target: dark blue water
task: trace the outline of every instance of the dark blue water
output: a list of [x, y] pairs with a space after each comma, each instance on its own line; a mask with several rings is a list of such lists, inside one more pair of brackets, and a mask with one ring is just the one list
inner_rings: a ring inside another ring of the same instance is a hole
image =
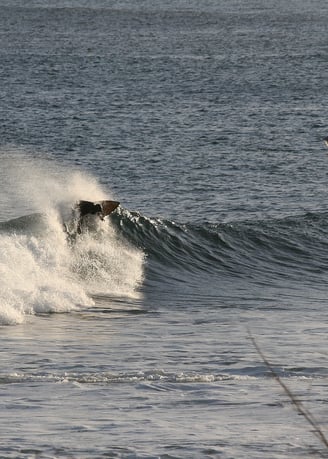
[[[323, 1], [220, 1], [176, 2], [82, 1], [28, 2], [0, 0], [0, 180], [0, 307], [2, 358], [0, 379], [1, 429], [1, 457], [12, 458], [156, 458], [291, 458], [326, 453], [305, 420], [294, 412], [248, 338], [252, 334], [291, 390], [302, 400], [326, 430], [327, 368], [327, 182], [328, 152], [322, 140], [327, 136], [327, 4]], [[63, 213], [79, 199], [99, 200], [109, 198], [120, 200], [122, 206], [93, 234], [83, 235], [73, 247], [67, 242], [60, 223]]]

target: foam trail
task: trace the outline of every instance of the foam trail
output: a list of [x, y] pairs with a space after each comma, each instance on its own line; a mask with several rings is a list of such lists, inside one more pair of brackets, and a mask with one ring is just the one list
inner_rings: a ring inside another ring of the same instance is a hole
[[43, 213], [44, 229], [41, 234], [36, 234], [34, 226], [27, 223], [23, 231], [15, 231], [15, 227], [0, 234], [0, 277], [1, 281], [0, 300], [0, 324], [14, 324], [23, 322], [27, 314], [32, 314], [70, 311], [82, 307], [94, 305], [90, 293], [134, 296], [143, 274], [143, 253], [128, 245], [126, 241], [115, 232], [108, 221], [103, 222], [97, 233], [87, 233], [78, 238], [75, 244], [69, 244], [63, 231], [62, 222], [70, 213], [72, 206], [77, 200], [84, 199], [94, 201], [110, 198], [93, 177], [81, 172], [64, 170], [56, 164], [39, 160], [34, 162], [20, 154], [6, 160], [7, 182], [15, 185], [8, 188], [11, 202], [16, 202], [15, 211], [19, 213], [22, 209]]

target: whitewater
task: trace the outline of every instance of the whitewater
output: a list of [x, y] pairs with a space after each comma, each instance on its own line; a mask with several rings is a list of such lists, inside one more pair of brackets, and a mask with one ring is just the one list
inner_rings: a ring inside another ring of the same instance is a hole
[[40, 160], [29, 160], [21, 154], [10, 154], [10, 160], [5, 161], [6, 180], [15, 183], [15, 188], [10, 190], [10, 198], [15, 214], [28, 210], [32, 213], [0, 223], [1, 252], [0, 269], [2, 283], [0, 319], [2, 325], [21, 323], [26, 315], [57, 312], [66, 312], [93, 305], [92, 295], [106, 295], [138, 296], [137, 287], [142, 282], [144, 254], [131, 246], [121, 237], [107, 221], [99, 221], [97, 231], [84, 233], [72, 244], [65, 233], [63, 223], [69, 218], [75, 203], [82, 199], [97, 201], [108, 197], [93, 177], [77, 172], [66, 171], [53, 163], [51, 175], [46, 163], [41, 164]]

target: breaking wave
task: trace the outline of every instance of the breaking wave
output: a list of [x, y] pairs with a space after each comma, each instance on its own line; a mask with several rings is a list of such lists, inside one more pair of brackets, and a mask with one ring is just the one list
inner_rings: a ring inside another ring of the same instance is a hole
[[76, 200], [85, 199], [93, 201], [112, 198], [99, 185], [93, 177], [78, 172], [48, 174], [46, 182], [40, 178], [45, 175], [44, 169], [35, 167], [33, 162], [33, 177], [24, 182], [22, 175], [15, 182], [20, 184], [15, 200], [28, 201], [25, 209], [31, 211], [25, 217], [12, 218], [0, 223], [0, 273], [2, 284], [0, 295], [0, 324], [13, 324], [22, 322], [28, 314], [63, 312], [92, 306], [97, 296], [118, 296], [135, 298], [146, 292], [150, 296], [168, 288], [175, 290], [176, 296], [199, 292], [213, 298], [216, 304], [223, 298], [228, 299], [227, 307], [233, 304], [234, 295], [254, 303], [254, 288], [258, 290], [258, 294], [281, 303], [285, 286], [289, 296], [294, 294], [302, 301], [302, 291], [312, 292], [311, 303], [321, 296], [326, 295], [328, 239], [328, 213], [308, 213], [279, 219], [217, 223], [175, 222], [146, 216], [120, 207], [105, 222], [99, 223], [98, 231], [80, 235], [73, 244], [69, 243], [62, 227], [62, 221], [66, 218]]
[[[79, 236], [74, 243], [69, 242], [61, 224], [69, 214], [74, 203], [80, 199], [100, 200], [109, 197], [97, 183], [93, 177], [78, 172], [61, 174], [45, 171], [42, 165], [38, 168], [33, 162], [33, 170], [29, 169], [28, 180], [24, 181], [22, 176], [15, 178], [16, 192], [15, 202], [24, 203], [29, 210], [36, 211], [25, 216], [12, 219], [0, 223], [0, 276], [1, 280], [0, 301], [0, 324], [14, 324], [21, 323], [27, 315], [57, 312], [65, 312], [94, 305], [93, 295], [104, 294], [134, 297], [139, 295], [138, 288], [143, 279], [144, 252], [134, 247], [120, 235], [109, 221], [99, 222], [98, 231], [85, 233]], [[42, 180], [42, 175], [48, 178]]]
[[173, 278], [191, 281], [197, 279], [200, 286], [206, 284], [208, 279], [213, 286], [213, 280], [216, 280], [216, 289], [226, 281], [233, 283], [241, 279], [261, 286], [278, 284], [287, 279], [290, 283], [306, 285], [326, 285], [328, 271], [327, 266], [328, 242], [328, 213], [311, 213], [279, 219], [222, 223], [213, 223], [205, 222], [201, 224], [181, 223], [158, 219], [151, 219], [139, 214], [122, 209], [112, 218], [115, 225], [123, 231], [126, 238], [146, 252], [151, 261], [148, 266], [150, 276], [161, 278], [165, 266], [167, 277], [171, 273]]

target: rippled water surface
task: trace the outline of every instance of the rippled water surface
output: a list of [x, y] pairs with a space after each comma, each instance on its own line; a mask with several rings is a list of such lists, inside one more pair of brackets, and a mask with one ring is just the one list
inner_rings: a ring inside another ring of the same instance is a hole
[[[281, 380], [315, 417], [323, 432], [328, 432], [327, 403], [327, 198], [327, 150], [322, 139], [327, 136], [326, 28], [328, 9], [324, 1], [260, 2], [171, 1], [166, 3], [99, 0], [60, 0], [53, 2], [0, 1], [0, 159], [0, 309], [1, 353], [0, 379], [1, 429], [0, 456], [4, 458], [275, 458], [324, 457], [328, 453], [303, 416], [299, 416], [251, 342], [253, 337]], [[68, 240], [62, 225], [77, 200], [117, 199], [122, 205], [96, 229]]]

